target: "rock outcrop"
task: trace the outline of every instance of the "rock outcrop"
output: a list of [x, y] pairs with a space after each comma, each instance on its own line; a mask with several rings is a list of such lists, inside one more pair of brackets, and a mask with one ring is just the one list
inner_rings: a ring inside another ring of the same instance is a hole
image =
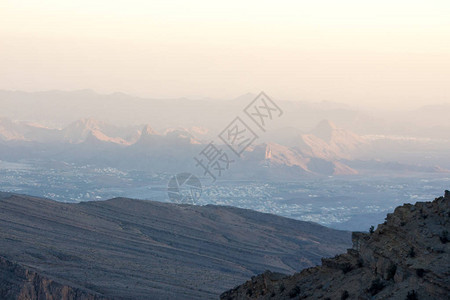
[[104, 300], [108, 299], [93, 292], [86, 291], [82, 289], [67, 285], [65, 285], [43, 276], [33, 271], [23, 267], [0, 256], [0, 299], [6, 300], [10, 299], [23, 300], [55, 299], [69, 299], [92, 300]]
[[251, 279], [244, 284], [222, 294], [220, 299], [385, 299], [449, 299], [450, 291], [450, 246], [448, 233], [450, 229], [450, 194], [447, 190], [444, 197], [440, 197], [431, 202], [418, 202], [414, 205], [406, 204], [395, 209], [394, 213], [388, 214], [385, 222], [369, 233], [355, 232], [352, 237], [353, 247], [344, 254], [331, 258], [322, 259], [321, 266], [306, 269], [291, 276], [286, 276], [268, 271]]

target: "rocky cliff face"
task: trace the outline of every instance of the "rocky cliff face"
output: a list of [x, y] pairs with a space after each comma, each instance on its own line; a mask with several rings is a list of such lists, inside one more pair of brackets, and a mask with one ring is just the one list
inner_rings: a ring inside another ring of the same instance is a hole
[[322, 266], [308, 268], [289, 277], [267, 271], [242, 285], [221, 295], [221, 299], [412, 299], [448, 299], [450, 292], [450, 245], [449, 241], [450, 221], [450, 194], [447, 190], [444, 197], [437, 198], [432, 202], [419, 202], [414, 205], [408, 204], [396, 208], [394, 213], [387, 215], [386, 221], [371, 233], [354, 232], [352, 237], [353, 247], [344, 254], [332, 258], [322, 259]]
[[73, 287], [56, 282], [51, 279], [42, 276], [35, 272], [1, 257], [0, 258], [0, 299], [34, 300], [45, 299], [69, 299], [94, 300], [108, 299], [98, 295], [94, 292], [85, 291], [79, 288]]

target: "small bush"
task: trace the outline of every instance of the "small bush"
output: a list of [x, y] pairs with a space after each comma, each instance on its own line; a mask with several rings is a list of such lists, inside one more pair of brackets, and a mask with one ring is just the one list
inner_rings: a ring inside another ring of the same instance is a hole
[[417, 269], [416, 270], [416, 275], [421, 278], [424, 276], [425, 270], [421, 268]]
[[393, 279], [395, 275], [397, 268], [397, 266], [393, 264], [391, 264], [388, 269], [387, 272], [387, 274], [386, 279], [389, 280]]
[[344, 274], [345, 274], [351, 271], [352, 269], [352, 265], [349, 263], [345, 263], [341, 265], [340, 264], [340, 268]]
[[364, 262], [362, 258], [358, 258], [357, 262], [357, 266], [358, 268], [362, 268], [364, 264]]
[[281, 293], [285, 291], [285, 287], [284, 284], [281, 284], [279, 288], [280, 293]]
[[408, 254], [409, 257], [414, 258], [415, 256], [415, 252], [414, 247], [410, 247]]
[[448, 232], [449, 231], [446, 230], [442, 231], [442, 232], [440, 236], [440, 241], [444, 244], [445, 244], [449, 241], [448, 236]]
[[418, 296], [416, 292], [414, 291], [416, 290], [413, 290], [409, 292], [408, 293], [406, 297], [406, 300], [418, 300]]
[[370, 226], [369, 231], [370, 234], [373, 234], [374, 232], [374, 226], [372, 226], [374, 225]]
[[289, 297], [292, 298], [293, 298], [300, 294], [300, 288], [299, 286], [295, 286], [289, 293]]
[[378, 277], [377, 279], [373, 280], [370, 287], [369, 286], [368, 292], [373, 296], [380, 292], [380, 291], [384, 289], [385, 285]]

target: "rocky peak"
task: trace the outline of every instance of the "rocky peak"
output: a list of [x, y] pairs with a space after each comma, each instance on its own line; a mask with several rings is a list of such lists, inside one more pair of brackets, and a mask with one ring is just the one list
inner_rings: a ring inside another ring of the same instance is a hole
[[142, 136], [156, 135], [157, 133], [151, 126], [147, 124], [148, 125], [145, 125], [141, 132]]
[[354, 232], [352, 236], [353, 247], [345, 253], [332, 258], [323, 258], [321, 266], [307, 269], [293, 275], [280, 278], [279, 274], [268, 272], [253, 278], [244, 284], [221, 295], [221, 299], [412, 299], [447, 299], [450, 294], [450, 237], [448, 233], [450, 229], [450, 191], [445, 191], [444, 197], [440, 197], [431, 202], [418, 202], [414, 205], [406, 204], [395, 209], [393, 213], [387, 215], [386, 221], [375, 230], [371, 229], [369, 233]]
[[313, 134], [323, 140], [327, 142], [331, 140], [333, 133], [337, 128], [335, 124], [328, 120], [323, 120], [310, 132]]

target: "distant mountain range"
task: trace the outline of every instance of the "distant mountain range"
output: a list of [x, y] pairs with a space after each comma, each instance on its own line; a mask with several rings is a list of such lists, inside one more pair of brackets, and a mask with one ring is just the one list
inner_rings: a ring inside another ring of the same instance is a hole
[[[136, 169], [144, 168], [151, 171], [177, 172], [181, 169], [193, 171], [192, 159], [209, 142], [216, 139], [218, 135], [257, 95], [250, 93], [229, 100], [201, 99], [147, 99], [120, 93], [103, 95], [90, 90], [29, 92], [0, 90], [0, 113], [0, 135], [0, 160], [35, 159], [46, 159], [87, 164], [97, 164]], [[445, 172], [450, 169], [450, 136], [450, 119], [448, 115], [450, 104], [427, 106], [413, 111], [375, 111], [358, 109], [328, 101], [320, 103], [284, 101], [275, 97], [275, 101], [285, 112], [264, 135], [259, 132], [259, 139], [228, 172], [226, 176], [247, 177], [252, 174], [261, 178], [287, 178], [315, 175], [341, 175], [368, 174], [385, 175], [384, 167], [388, 167], [390, 173], [415, 172]]]
[[[7, 160], [31, 159], [36, 158], [88, 164], [96, 164], [123, 168], [152, 170], [156, 172], [177, 172], [181, 167], [193, 169], [193, 157], [197, 154], [213, 139], [209, 138], [210, 130], [196, 126], [189, 128], [169, 128], [160, 134], [149, 125], [123, 126], [112, 125], [90, 118], [78, 120], [61, 129], [49, 128], [32, 123], [12, 121], [3, 117], [0, 121], [0, 159]], [[353, 175], [361, 173], [382, 173], [385, 168], [399, 172], [446, 172], [450, 165], [446, 150], [450, 148], [450, 142], [438, 146], [439, 153], [430, 148], [430, 141], [377, 139], [359, 135], [344, 129], [327, 120], [323, 120], [309, 132], [302, 132], [298, 130], [287, 130], [279, 134], [267, 137], [274, 141], [261, 140], [246, 150], [227, 176], [235, 178], [287, 178], [318, 175]], [[410, 153], [436, 154], [432, 158], [440, 162], [434, 165], [434, 160], [428, 165], [415, 165], [414, 156], [403, 161], [405, 152]], [[225, 145], [217, 145], [226, 151]]]
[[[132, 126], [149, 123], [158, 131], [162, 131], [166, 128], [191, 128], [195, 126], [207, 128], [214, 134], [220, 131], [255, 98], [256, 94], [248, 93], [232, 99], [219, 100], [215, 99], [154, 99], [138, 97], [122, 93], [100, 94], [90, 90], [29, 92], [0, 90], [0, 116], [15, 120], [28, 121], [54, 127], [65, 127], [75, 120], [89, 117], [120, 126]], [[450, 109], [450, 103], [423, 107], [419, 109], [398, 111], [361, 109], [330, 101], [317, 103], [305, 101], [308, 99], [296, 99], [299, 101], [286, 101], [279, 99], [274, 95], [270, 95], [286, 113], [277, 122], [277, 128], [298, 128], [308, 131], [316, 126], [323, 119], [329, 120], [360, 135], [377, 134], [388, 136], [403, 136], [439, 139], [448, 139], [448, 133], [450, 129], [450, 121], [447, 114]]]
[[81, 119], [70, 124], [62, 129], [50, 128], [33, 123], [25, 122], [14, 122], [6, 118], [0, 118], [0, 140], [7, 141], [25, 141], [45, 143], [50, 142], [77, 144], [94, 140], [102, 142], [112, 143], [126, 146], [137, 143], [147, 143], [151, 137], [161, 136], [165, 136], [173, 139], [177, 137], [184, 138], [193, 138], [192, 142], [195, 143], [193, 134], [200, 136], [208, 130], [197, 127], [190, 129], [185, 129], [179, 128], [166, 130], [164, 134], [159, 134], [148, 125], [130, 126], [124, 127], [112, 125], [106, 123], [92, 118], [87, 118]]
[[331, 229], [313, 223], [299, 221], [243, 209], [210, 205], [204, 206], [182, 205], [118, 198], [105, 201], [68, 204], [22, 195], [0, 193], [0, 299], [217, 299], [222, 291], [231, 288], [249, 277], [268, 269], [286, 273], [292, 273], [319, 263], [321, 258], [332, 256], [348, 248], [350, 244], [350, 233]]

